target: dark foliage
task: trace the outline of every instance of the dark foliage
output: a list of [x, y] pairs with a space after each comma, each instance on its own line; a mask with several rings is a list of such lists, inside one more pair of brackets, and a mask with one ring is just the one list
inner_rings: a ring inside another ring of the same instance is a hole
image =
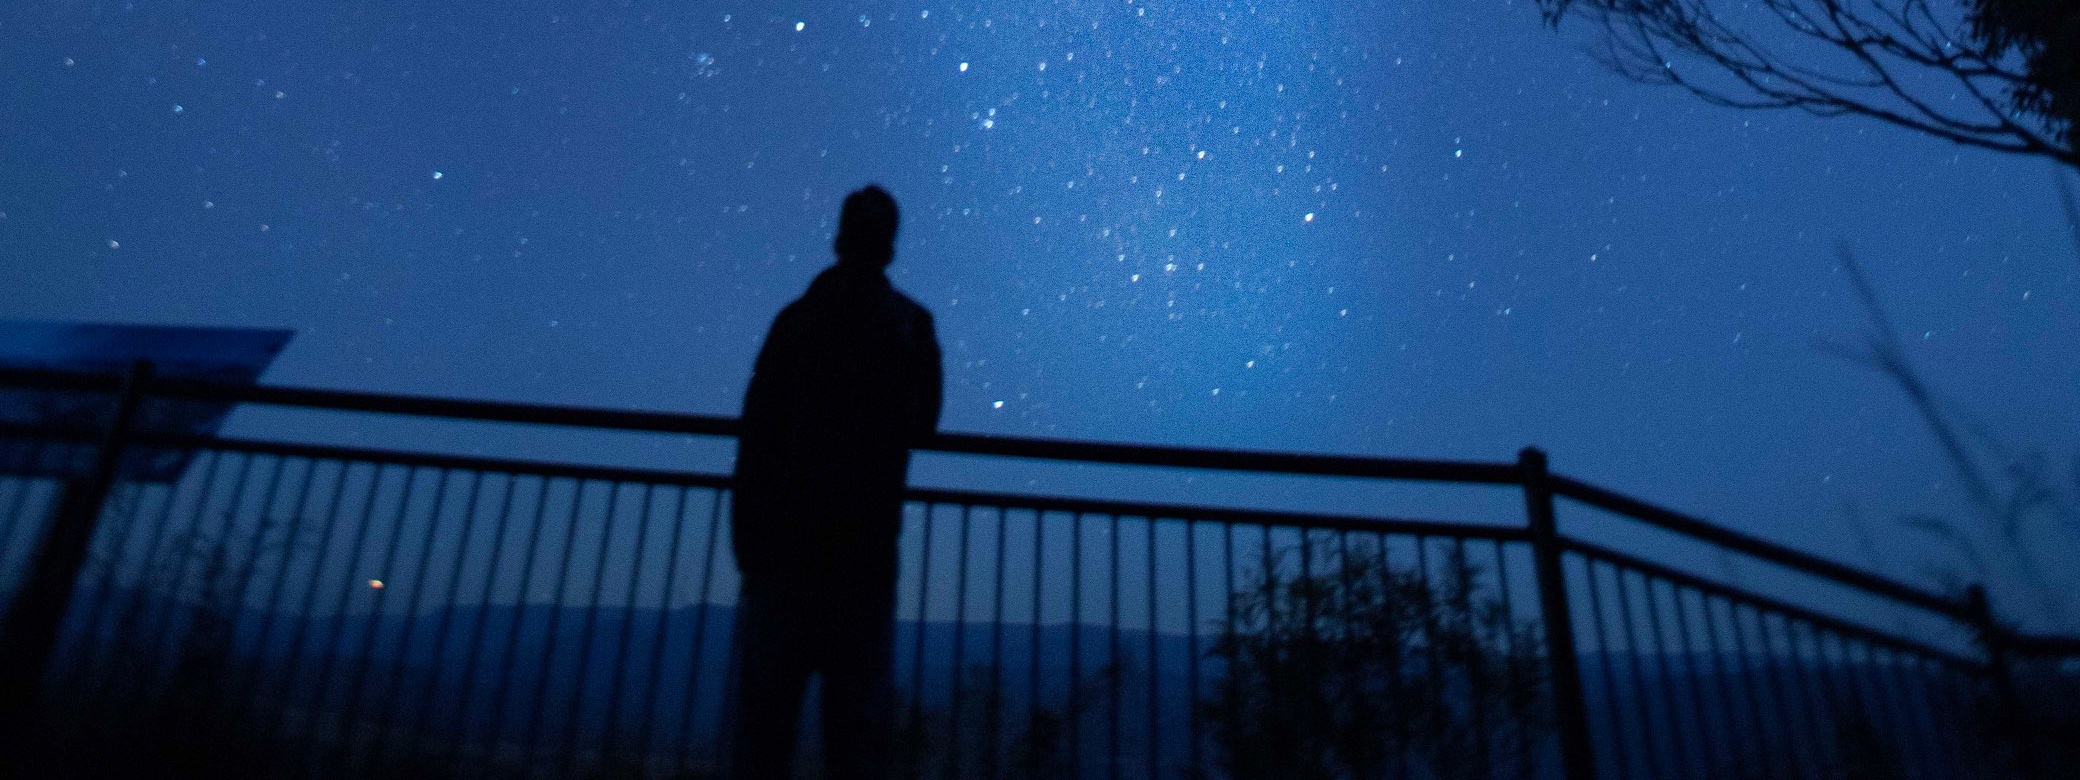
[[2026, 62], [2023, 80], [2012, 93], [2018, 109], [2056, 121], [2060, 129], [2059, 139], [2071, 146], [2073, 121], [2080, 116], [2080, 7], [2069, 0], [1976, 0], [1970, 16], [1973, 32], [1991, 51], [2016, 53]]
[[1392, 768], [1419, 767], [1433, 777], [1530, 777], [1536, 769], [1532, 746], [1550, 726], [1540, 632], [1535, 622], [1510, 615], [1498, 593], [1482, 586], [1482, 572], [1458, 553], [1445, 555], [1441, 572], [1391, 567], [1376, 550], [1360, 546], [1314, 548], [1307, 571], [1265, 570], [1232, 596], [1230, 626], [1211, 652], [1226, 665], [1216, 693], [1200, 705], [1230, 777], [1330, 778], [1383, 776]]

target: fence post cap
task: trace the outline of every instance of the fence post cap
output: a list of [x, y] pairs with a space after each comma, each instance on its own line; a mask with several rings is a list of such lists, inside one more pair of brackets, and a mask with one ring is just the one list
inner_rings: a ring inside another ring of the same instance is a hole
[[1548, 460], [1547, 455], [1544, 450], [1536, 446], [1527, 446], [1519, 450], [1518, 457], [1518, 462], [1520, 466], [1535, 468], [1545, 470]]

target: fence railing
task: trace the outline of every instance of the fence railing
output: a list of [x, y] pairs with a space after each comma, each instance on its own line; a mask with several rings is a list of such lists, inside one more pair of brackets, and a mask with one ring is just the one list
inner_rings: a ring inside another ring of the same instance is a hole
[[[906, 507], [895, 652], [899, 763], [910, 776], [1881, 777], [2048, 777], [2072, 749], [2049, 737], [2072, 725], [2079, 640], [2018, 635], [1993, 621], [1982, 592], [1944, 596], [1548, 472], [1542, 453], [1491, 463], [1294, 455], [943, 434], [926, 448], [965, 455], [1239, 472], [1516, 486], [1526, 499], [1523, 521], [1487, 524], [915, 488]], [[153, 432], [130, 424], [161, 402], [213, 401], [520, 424], [733, 436], [733, 419], [156, 379], [2, 370], [0, 386], [106, 396], [102, 428], [0, 428], [0, 674], [6, 715], [52, 765], [95, 772], [166, 768], [297, 776], [727, 776], [737, 579], [727, 548], [726, 475]], [[1861, 614], [1716, 578], [1570, 532], [1575, 510], [1604, 513], [1927, 618], [1938, 630], [1911, 635]]]

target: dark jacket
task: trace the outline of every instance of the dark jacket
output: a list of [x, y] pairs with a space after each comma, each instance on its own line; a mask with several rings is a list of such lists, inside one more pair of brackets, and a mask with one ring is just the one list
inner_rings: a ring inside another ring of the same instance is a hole
[[740, 570], [750, 579], [840, 583], [853, 576], [893, 577], [910, 448], [936, 430], [942, 404], [942, 360], [930, 313], [891, 286], [880, 270], [839, 265], [820, 273], [804, 295], [779, 313], [758, 357], [744, 403], [732, 503], [732, 545]]

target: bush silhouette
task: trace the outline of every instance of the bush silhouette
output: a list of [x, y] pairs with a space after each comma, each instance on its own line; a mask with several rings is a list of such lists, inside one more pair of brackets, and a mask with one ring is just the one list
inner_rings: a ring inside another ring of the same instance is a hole
[[1530, 777], [1536, 768], [1533, 746], [1551, 726], [1538, 624], [1511, 615], [1500, 592], [1483, 586], [1483, 573], [1457, 546], [1444, 556], [1442, 572], [1390, 566], [1378, 545], [1370, 542], [1282, 549], [1277, 559], [1300, 557], [1309, 564], [1289, 572], [1272, 560], [1232, 594], [1224, 627], [1210, 654], [1226, 667], [1212, 695], [1198, 706], [1227, 774], [1236, 778], [1321, 778], [1372, 777], [1416, 767], [1434, 777]]

